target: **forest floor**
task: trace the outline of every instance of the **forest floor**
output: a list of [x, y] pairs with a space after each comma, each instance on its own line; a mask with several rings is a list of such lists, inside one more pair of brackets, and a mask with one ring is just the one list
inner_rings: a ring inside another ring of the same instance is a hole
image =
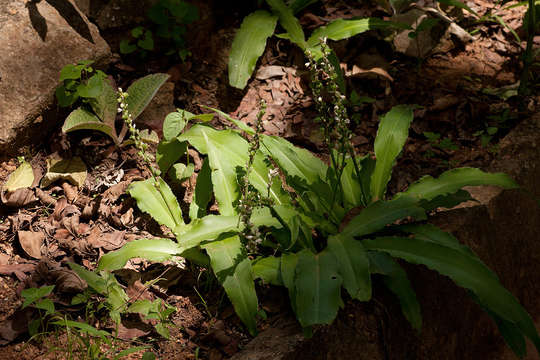
[[[463, 42], [452, 35], [435, 40], [437, 48], [422, 59], [398, 53], [374, 31], [332, 45], [342, 63], [348, 88], [349, 111], [355, 136], [352, 141], [358, 154], [371, 153], [379, 116], [398, 104], [418, 104], [409, 138], [392, 176], [390, 191], [396, 193], [424, 174], [437, 175], [447, 169], [462, 166], [486, 167], [497, 153], [497, 142], [532, 112], [539, 110], [540, 97], [530, 97], [524, 104], [516, 95], [523, 44], [517, 42], [515, 35], [523, 37], [522, 22], [525, 6], [506, 9], [492, 1], [474, 0], [468, 2], [481, 15], [498, 15], [508, 27], [503, 26], [491, 16], [478, 23], [472, 14], [450, 12], [451, 18], [475, 37], [473, 41]], [[93, 271], [100, 256], [138, 238], [163, 236], [163, 229], [147, 215], [140, 212], [126, 192], [130, 182], [149, 177], [134, 148], [117, 149], [107, 137], [90, 133], [61, 134], [62, 119], [58, 119], [58, 128], [47, 143], [24, 156], [32, 165], [37, 181], [47, 172], [46, 159], [52, 155], [61, 157], [80, 156], [88, 169], [87, 177], [80, 188], [66, 179], [35, 191], [38, 201], [23, 205], [24, 199], [11, 199], [10, 206], [0, 205], [0, 342], [4, 347], [0, 352], [0, 359], [45, 359], [68, 358], [65, 352], [49, 352], [54, 346], [66, 350], [70, 341], [64, 332], [52, 332], [36, 340], [29, 340], [26, 325], [37, 313], [21, 310], [21, 291], [26, 288], [56, 284], [53, 298], [58, 308], [76, 318], [84, 315], [84, 308], [70, 306], [71, 293], [77, 290], [77, 280], [65, 264], [75, 262]], [[148, 73], [168, 72], [174, 85], [174, 106], [196, 113], [202, 113], [201, 104], [218, 108], [252, 126], [261, 98], [268, 104], [265, 133], [281, 136], [322, 156], [325, 150], [310, 92], [303, 53], [285, 40], [271, 39], [250, 83], [244, 91], [232, 89], [227, 81], [227, 51], [242, 16], [230, 17], [203, 24], [187, 38], [192, 57], [185, 62], [152, 55], [144, 61], [134, 56], [128, 58], [117, 56], [107, 71], [121, 87]], [[160, 359], [225, 359], [237, 353], [250, 339], [214, 278], [207, 270], [191, 265], [184, 268], [174, 261], [155, 264], [136, 259], [117, 275], [131, 298], [163, 299], [178, 310], [172, 317], [171, 340], [166, 340], [155, 333], [151, 325], [134, 316], [120, 325], [118, 337], [126, 340], [135, 338], [134, 345], [150, 345]], [[383, 16], [383, 9], [355, 7], [342, 1], [326, 1], [310, 7], [301, 16], [301, 24], [309, 31], [334, 19], [358, 16]], [[266, 328], [289, 307], [285, 292], [261, 284], [259, 291], [262, 307], [270, 318], [259, 323], [259, 330]], [[18, 167], [18, 159], [11, 158], [0, 161], [0, 185]], [[193, 177], [176, 190], [188, 202], [195, 186]], [[116, 53], [122, 33], [103, 33]], [[213, 124], [220, 127], [232, 126], [225, 119], [215, 118]], [[160, 122], [142, 124], [160, 133]], [[159, 281], [148, 287], [142, 284], [159, 277]], [[200, 167], [197, 154], [193, 151], [197, 171]], [[130, 343], [120, 342], [119, 349], [127, 348]], [[99, 326], [106, 328], [112, 325], [105, 322]]]

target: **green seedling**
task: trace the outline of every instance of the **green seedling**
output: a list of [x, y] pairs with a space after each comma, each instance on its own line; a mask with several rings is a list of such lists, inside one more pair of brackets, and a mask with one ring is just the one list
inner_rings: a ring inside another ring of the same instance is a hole
[[91, 65], [94, 61], [86, 60], [74, 64], [69, 64], [62, 68], [59, 81], [63, 83], [57, 88], [55, 93], [58, 103], [62, 107], [67, 107], [71, 106], [79, 100], [83, 103], [88, 103], [94, 100], [101, 94], [106, 78], [106, 74], [100, 70], [94, 69]]
[[190, 54], [186, 47], [184, 36], [186, 32], [186, 26], [199, 19], [198, 8], [194, 5], [182, 0], [159, 0], [156, 4], [151, 7], [148, 13], [148, 17], [153, 24], [150, 28], [139, 26], [131, 30], [131, 39], [125, 39], [120, 42], [120, 52], [123, 54], [130, 54], [136, 51], [144, 58], [150, 52], [155, 50], [156, 37], [161, 38], [167, 48], [165, 55], [177, 55], [183, 62]]
[[[90, 130], [102, 132], [111, 138], [116, 145], [128, 145], [130, 142], [124, 142], [128, 129], [123, 121], [119, 132], [116, 125], [118, 109], [117, 97], [118, 92], [102, 73], [97, 73], [91, 77], [83, 87], [85, 91], [75, 90], [78, 97], [93, 95], [85, 98], [81, 105], [69, 114], [62, 127], [62, 132], [67, 133], [79, 130]], [[152, 74], [134, 81], [128, 89], [132, 96], [125, 101], [134, 121], [148, 105], [159, 89], [166, 81], [170, 75], [164, 74]], [[85, 65], [66, 65], [60, 74], [65, 83], [59, 87], [63, 93], [67, 77], [74, 77], [87, 71], [84, 66], [88, 67], [88, 62], [84, 62]], [[148, 142], [158, 142], [157, 135], [146, 130], [143, 138]], [[103, 80], [98, 85], [92, 87], [90, 92], [87, 88], [94, 78]]]

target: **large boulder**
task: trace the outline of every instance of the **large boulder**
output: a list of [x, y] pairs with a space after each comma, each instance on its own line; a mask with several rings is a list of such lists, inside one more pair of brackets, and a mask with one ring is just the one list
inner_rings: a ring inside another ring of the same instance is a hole
[[38, 141], [40, 137], [46, 134], [45, 130], [61, 120], [46, 115], [46, 111], [54, 102], [54, 91], [58, 84], [60, 70], [67, 64], [87, 59], [95, 60], [98, 66], [107, 64], [111, 55], [109, 47], [100, 35], [96, 27], [68, 0], [27, 1], [11, 0], [0, 0], [0, 153], [16, 153], [18, 146]]

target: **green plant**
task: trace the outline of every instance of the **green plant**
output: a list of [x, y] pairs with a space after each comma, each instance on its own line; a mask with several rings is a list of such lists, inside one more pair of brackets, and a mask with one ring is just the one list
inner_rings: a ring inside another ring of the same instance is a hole
[[[87, 311], [85, 318], [87, 321], [83, 322], [70, 320], [66, 315], [62, 315], [59, 311], [55, 309], [54, 303], [49, 297], [54, 288], [54, 285], [37, 288], [31, 288], [25, 289], [20, 293], [24, 300], [22, 308], [32, 306], [39, 311], [38, 318], [31, 321], [28, 325], [30, 335], [34, 338], [45, 336], [53, 327], [57, 331], [61, 330], [67, 335], [67, 343], [63, 346], [53, 346], [47, 350], [49, 353], [56, 352], [64, 353], [66, 359], [117, 360], [125, 357], [130, 354], [144, 350], [149, 346], [136, 346], [120, 351], [117, 348], [117, 338], [107, 331], [100, 330], [86, 322], [93, 316], [93, 308], [90, 315]], [[74, 305], [80, 304], [82, 299], [86, 305], [87, 310], [91, 308], [94, 303], [90, 300], [91, 294], [87, 292], [76, 295], [71, 303]]]
[[[496, 275], [470, 250], [451, 235], [426, 222], [428, 212], [438, 207], [451, 207], [470, 199], [470, 194], [461, 187], [487, 184], [516, 189], [518, 185], [505, 174], [490, 174], [474, 168], [460, 168], [447, 171], [437, 178], [427, 176], [410, 185], [407, 190], [389, 197], [386, 190], [395, 161], [405, 143], [413, 116], [413, 106], [398, 105], [381, 118], [374, 148], [376, 160], [368, 156], [357, 157], [349, 141], [348, 119], [337, 81], [338, 75], [328, 58], [329, 52], [322, 43], [320, 60], [311, 56], [312, 87], [320, 114], [323, 129], [331, 160], [330, 166], [306, 150], [298, 148], [282, 138], [260, 134], [260, 128], [252, 129], [235, 119], [226, 117], [240, 129], [217, 130], [200, 122], [185, 130], [186, 120], [196, 118], [185, 112], [176, 113], [166, 119], [168, 134], [160, 153], [172, 164], [180, 159], [190, 145], [206, 156], [200, 171], [189, 213], [190, 222], [186, 223], [177, 199], [163, 179], [157, 177], [132, 184], [128, 191], [142, 211], [149, 213], [157, 222], [170, 228], [177, 241], [166, 238], [136, 240], [100, 258], [98, 269], [111, 271], [122, 268], [130, 258], [143, 256], [152, 261], [163, 261], [174, 256], [181, 256], [212, 268], [239, 316], [251, 333], [255, 333], [258, 304], [254, 279], [288, 288], [292, 308], [308, 334], [313, 325], [332, 323], [343, 303], [341, 293], [343, 287], [354, 300], [367, 301], [371, 298], [371, 274], [381, 274], [384, 283], [399, 299], [404, 315], [415, 329], [420, 330], [422, 321], [420, 307], [406, 274], [394, 258], [424, 265], [450, 278], [458, 285], [466, 288], [495, 321], [512, 350], [522, 356], [525, 352], [525, 336], [540, 350], [540, 338], [530, 317], [515, 298], [500, 284]], [[218, 204], [220, 215], [206, 215], [212, 192]], [[249, 212], [245, 208], [246, 191], [252, 193]]]
[[394, 27], [409, 28], [408, 26], [375, 18], [369, 18], [349, 20], [337, 19], [324, 26], [315, 29], [310, 37], [306, 41], [304, 33], [299, 21], [294, 15], [315, 1], [290, 1], [288, 5], [282, 0], [265, 0], [272, 11], [258, 10], [245, 17], [240, 28], [237, 32], [230, 51], [228, 69], [230, 86], [243, 89], [246, 85], [254, 70], [258, 59], [264, 51], [267, 39], [273, 35], [278, 21], [286, 33], [277, 35], [281, 38], [288, 39], [306, 52], [311, 52], [314, 57], [318, 59], [322, 56], [320, 45], [320, 39], [325, 38], [336, 41], [346, 39], [369, 30]]
[[[117, 98], [117, 91], [105, 77], [103, 73], [99, 72], [91, 77], [86, 84], [81, 84], [75, 87], [77, 96], [92, 94], [92, 97], [85, 97], [83, 103], [69, 114], [62, 127], [62, 132], [67, 133], [78, 130], [92, 130], [99, 131], [111, 137], [116, 145], [120, 145], [123, 141], [128, 129], [123, 121], [121, 130], [117, 132], [116, 121], [118, 111]], [[140, 115], [150, 102], [158, 90], [168, 79], [169, 75], [159, 73], [146, 76], [135, 81], [128, 89], [132, 96], [126, 101], [133, 120]], [[73, 78], [78, 74], [83, 74], [89, 71], [79, 65], [66, 65], [61, 72], [61, 77], [65, 83], [58, 88], [63, 92], [66, 88], [66, 80], [70, 84], [76, 84], [75, 79], [68, 79], [69, 77]], [[157, 134], [146, 131], [143, 136], [146, 141], [158, 143]], [[80, 87], [87, 88], [92, 81], [92, 91], [85, 90], [81, 93]], [[94, 84], [93, 78], [101, 79], [98, 85]], [[76, 85], [70, 85], [71, 88]]]
[[151, 30], [142, 26], [135, 27], [131, 32], [132, 40], [123, 39], [120, 43], [120, 52], [123, 54], [130, 54], [138, 49], [144, 58], [149, 51], [154, 51], [154, 39], [153, 34], [163, 39], [170, 46], [165, 55], [177, 54], [184, 61], [190, 54], [186, 47], [184, 36], [186, 32], [186, 25], [198, 20], [199, 16], [197, 7], [185, 1], [179, 0], [159, 0], [156, 4], [151, 7], [148, 13], [148, 18], [152, 21], [154, 25]]
[[58, 103], [62, 107], [67, 107], [73, 105], [77, 100], [81, 99], [83, 104], [87, 104], [95, 100], [101, 93], [105, 82], [106, 77], [105, 73], [90, 66], [94, 61], [86, 60], [73, 64], [69, 64], [63, 67], [60, 73], [60, 80], [62, 84], [58, 86], [55, 93]]
[[[443, 151], [456, 150], [460, 147], [456, 144], [448, 137], [441, 139], [441, 135], [439, 133], [429, 132], [425, 132], [422, 134], [426, 137], [432, 148], [437, 148]], [[432, 150], [428, 150], [425, 154], [426, 158], [430, 158], [436, 156]]]
[[154, 40], [152, 31], [142, 26], [137, 26], [131, 30], [131, 35], [134, 40], [135, 41], [131, 41], [126, 39], [121, 40], [119, 44], [119, 49], [120, 53], [125, 55], [130, 54], [138, 50], [141, 54], [142, 57], [146, 57], [148, 51], [154, 50]]

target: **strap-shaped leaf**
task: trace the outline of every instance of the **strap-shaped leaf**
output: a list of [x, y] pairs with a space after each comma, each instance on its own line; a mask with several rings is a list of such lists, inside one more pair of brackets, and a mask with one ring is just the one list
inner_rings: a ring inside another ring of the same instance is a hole
[[288, 7], [283, 0], [265, 0], [270, 6], [273, 12], [278, 15], [280, 24], [287, 32], [289, 36], [289, 39], [297, 45], [303, 50], [305, 50], [307, 45], [304, 33], [299, 21], [294, 15], [293, 9]]
[[[175, 196], [167, 184], [159, 177], [157, 185], [153, 177], [144, 181], [138, 181], [131, 184], [128, 189], [128, 193], [135, 199], [140, 210], [149, 214], [159, 223], [166, 226], [172, 230], [175, 234], [179, 232], [184, 223], [181, 209]], [[157, 187], [159, 185], [159, 191]]]
[[102, 132], [109, 136], [117, 143], [117, 138], [115, 132], [113, 128], [99, 120], [100, 119], [90, 112], [81, 108], [78, 108], [70, 113], [66, 119], [62, 127], [62, 131], [66, 133], [78, 130], [93, 130]]
[[425, 211], [420, 207], [415, 199], [410, 197], [402, 197], [388, 201], [379, 201], [372, 203], [365, 208], [355, 217], [348, 224], [341, 233], [344, 237], [358, 237], [370, 234], [383, 229], [387, 225], [392, 223], [397, 220], [410, 216], [416, 219], [425, 219]]
[[520, 187], [509, 175], [502, 173], [488, 173], [476, 168], [467, 168], [463, 167], [446, 171], [437, 178], [429, 176], [425, 176], [416, 182], [410, 185], [406, 191], [397, 195], [398, 196], [406, 195], [425, 200], [431, 200], [438, 196], [455, 193], [465, 186], [493, 185], [508, 189], [514, 189]]
[[172, 165], [178, 161], [187, 151], [187, 143], [178, 141], [175, 137], [171, 141], [163, 141], [159, 142], [156, 152], [156, 161], [162, 174], [167, 174]]
[[370, 251], [369, 250], [368, 255], [370, 262], [371, 273], [381, 274], [383, 277], [383, 282], [390, 291], [396, 295], [400, 303], [401, 309], [404, 316], [415, 330], [420, 331], [422, 326], [422, 321], [421, 308], [418, 302], [415, 291], [413, 290], [405, 270], [393, 259], [387, 253]]
[[368, 301], [371, 297], [371, 276], [369, 268], [369, 260], [362, 243], [350, 237], [344, 237], [343, 235], [329, 236], [328, 243], [328, 249], [338, 260], [339, 272], [343, 278], [343, 287], [347, 290], [351, 297], [363, 301]]
[[103, 82], [102, 89], [99, 95], [95, 98], [90, 101], [90, 104], [94, 112], [102, 121], [113, 129], [117, 113], [118, 106], [117, 97], [117, 92], [110, 83], [108, 79], [104, 79]]
[[206, 209], [212, 197], [212, 188], [211, 169], [210, 169], [208, 157], [206, 157], [203, 162], [201, 169], [198, 174], [196, 184], [195, 190], [193, 196], [192, 203], [190, 204], [189, 215], [192, 221], [198, 218], [200, 218], [206, 215]]
[[361, 184], [358, 180], [356, 173], [354, 168], [352, 159], [348, 158], [346, 162], [346, 165], [341, 176], [341, 186], [343, 190], [343, 197], [344, 203], [346, 210], [350, 209], [357, 206], [363, 205], [363, 200]]
[[[177, 138], [181, 141], [187, 140], [200, 152], [208, 155], [210, 167], [212, 171], [212, 180], [214, 192], [220, 209], [220, 213], [224, 215], [234, 215], [236, 211], [233, 205], [239, 196], [236, 167], [245, 167], [248, 160], [248, 142], [236, 132], [231, 130], [217, 130], [204, 125], [196, 125]], [[289, 200], [285, 193], [281, 189], [280, 182], [275, 180], [268, 195], [269, 168], [264, 161], [262, 153], [257, 153], [249, 177], [250, 183], [262, 194], [269, 197], [279, 204]]]
[[129, 95], [126, 100], [130, 112], [133, 118], [134, 119], [138, 117], [148, 105], [159, 89], [167, 80], [169, 78], [169, 74], [157, 73], [140, 78], [131, 84], [127, 91]]
[[253, 263], [252, 268], [254, 279], [262, 279], [265, 283], [274, 285], [279, 286], [283, 286], [283, 283], [281, 279], [280, 269], [281, 267], [281, 258], [277, 257], [269, 256], [258, 259]]
[[400, 105], [394, 107], [386, 114], [381, 118], [374, 146], [376, 158], [376, 163], [374, 171], [371, 178], [371, 194], [373, 201], [383, 199], [387, 185], [390, 179], [393, 167], [396, 159], [400, 153], [408, 137], [409, 126], [413, 119], [413, 111], [412, 107], [404, 105]]
[[387, 237], [382, 237], [362, 241], [367, 250], [381, 251], [415, 264], [422, 264], [450, 278], [458, 285], [469, 290], [475, 294], [481, 304], [503, 319], [514, 324], [523, 334], [529, 338], [540, 353], [540, 339], [534, 324], [529, 315], [514, 296], [500, 284], [495, 275], [481, 262], [454, 249], [431, 242], [425, 241], [415, 238]]
[[302, 250], [298, 255], [298, 262], [296, 266], [295, 278], [296, 300], [296, 312], [298, 320], [303, 327], [306, 327], [317, 324], [329, 324], [335, 319], [339, 307], [343, 305], [340, 292], [342, 282], [342, 278], [339, 272], [339, 268], [338, 261], [332, 253], [326, 249], [317, 255], [308, 250]]
[[350, 20], [338, 19], [333, 21], [327, 25], [317, 28], [307, 40], [308, 48], [317, 59], [322, 55], [320, 48], [320, 39], [326, 38], [328, 39], [337, 41], [349, 38], [369, 30], [388, 28], [396, 26], [396, 23], [394, 23], [376, 18], [366, 18], [362, 19]]
[[237, 314], [253, 336], [256, 332], [256, 317], [258, 310], [258, 302], [254, 284], [251, 263], [242, 250], [242, 245], [238, 236], [233, 236], [222, 240], [213, 242], [203, 246], [210, 257], [212, 268], [218, 279], [224, 288]]
[[266, 11], [259, 10], [245, 17], [240, 28], [236, 34], [230, 51], [228, 69], [230, 85], [237, 88], [242, 89], [246, 86], [247, 82], [254, 70], [257, 61], [264, 51], [267, 39], [273, 34], [277, 21], [277, 17]]
[[240, 129], [248, 134], [253, 135], [255, 134], [255, 130], [248, 125], [243, 122], [239, 120], [235, 119], [221, 110], [202, 105], [203, 108], [213, 111], [217, 114], [223, 117], [227, 120], [231, 122], [235, 125]]
[[120, 249], [106, 254], [101, 257], [98, 264], [98, 270], [105, 270], [112, 271], [120, 269], [124, 267], [128, 260], [135, 258], [144, 258], [150, 261], [162, 262], [168, 260], [173, 256], [182, 254], [183, 248], [174, 240], [159, 238], [153, 239], [142, 239], [129, 242]]
[[309, 184], [315, 183], [318, 179], [324, 179], [328, 168], [321, 160], [317, 158], [307, 150], [299, 148], [295, 146], [286, 140], [280, 137], [262, 135], [261, 140], [262, 144], [261, 149], [266, 155], [274, 159], [285, 173], [289, 176], [294, 177], [296, 176], [304, 180]]
[[236, 133], [230, 130], [219, 131], [207, 126], [197, 124], [178, 138], [181, 141], [187, 141], [200, 152], [208, 155], [210, 167], [212, 171], [212, 180], [215, 196], [219, 206], [220, 213], [224, 215], [235, 215], [236, 211], [233, 205], [239, 196], [239, 192], [235, 168], [238, 166], [245, 167], [248, 157], [248, 147], [247, 142]]
[[308, 6], [319, 1], [320, 0], [292, 0], [294, 1], [289, 1], [289, 6], [293, 11], [294, 15], [295, 14], [299, 12]]
[[427, 211], [435, 210], [440, 207], [449, 209], [454, 207], [464, 202], [469, 201], [474, 201], [475, 199], [471, 197], [470, 193], [468, 191], [461, 189], [454, 193], [444, 195], [440, 195], [430, 200], [421, 200], [420, 205]]
[[466, 246], [461, 244], [453, 235], [440, 229], [436, 226], [431, 224], [408, 224], [399, 226], [396, 228], [407, 233], [413, 234], [415, 238], [425, 241], [436, 243], [453, 249], [462, 253], [467, 256], [470, 256], [474, 259], [479, 261], [478, 257]]
[[236, 232], [240, 231], [239, 225], [241, 226], [238, 216], [208, 215], [200, 219], [195, 220], [185, 227], [181, 233], [177, 235], [177, 240], [184, 250], [197, 246], [205, 241], [215, 240], [221, 234], [229, 232]]

